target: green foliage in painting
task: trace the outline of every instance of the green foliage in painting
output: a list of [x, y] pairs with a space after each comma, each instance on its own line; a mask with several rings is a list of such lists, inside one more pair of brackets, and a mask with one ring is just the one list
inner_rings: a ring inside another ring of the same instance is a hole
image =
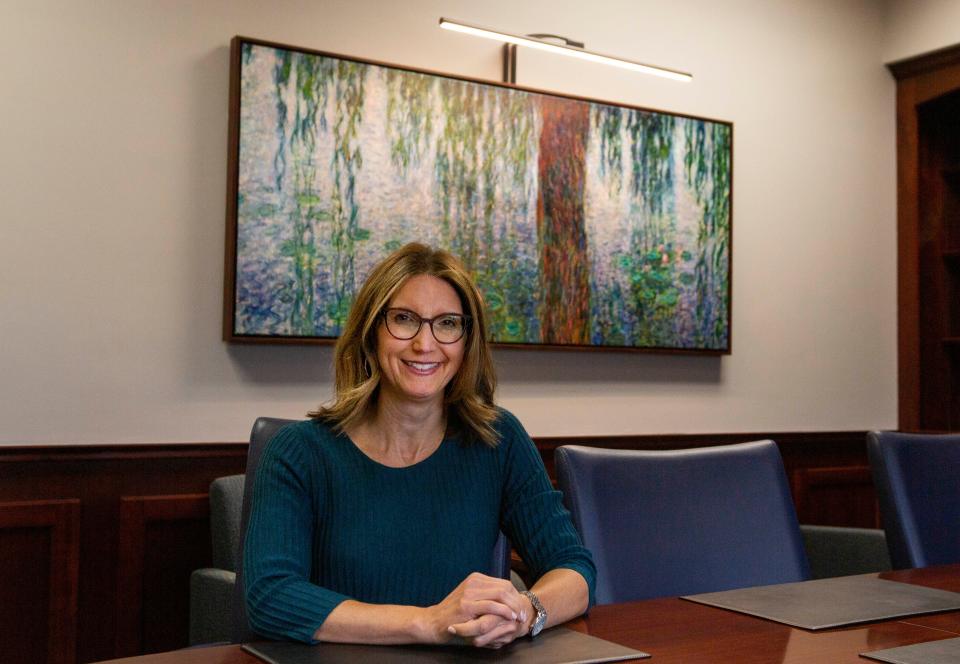
[[[516, 268], [519, 241], [511, 224], [498, 225], [494, 219], [498, 210], [516, 208], [521, 216], [526, 216], [526, 203], [533, 184], [528, 165], [533, 153], [535, 110], [524, 95], [452, 79], [438, 79], [408, 72], [391, 72], [387, 74], [389, 132], [392, 160], [401, 175], [424, 158], [432, 136], [434, 188], [440, 225], [440, 244], [455, 253], [472, 273], [490, 305], [492, 333], [497, 339], [523, 341], [529, 339], [529, 312], [516, 304], [524, 300], [513, 295], [531, 289], [531, 269], [510, 269], [510, 260]], [[436, 116], [435, 134], [432, 109]]]
[[[359, 207], [355, 194], [356, 175], [362, 161], [357, 133], [362, 120], [365, 68], [357, 63], [321, 58], [283, 50], [277, 51], [273, 74], [277, 122], [274, 167], [277, 187], [292, 203], [286, 211], [290, 236], [281, 246], [281, 255], [289, 259], [293, 269], [287, 291], [291, 294], [290, 327], [294, 333], [307, 336], [315, 335], [318, 314], [341, 324], [345, 319], [355, 286], [352, 261], [355, 242], [367, 239], [370, 233], [358, 227]], [[334, 148], [330, 165], [317, 161], [319, 133], [332, 132]], [[316, 307], [317, 284], [321, 274], [329, 275], [331, 284], [324, 309]], [[328, 196], [323, 195], [318, 183], [327, 173], [327, 165], [333, 185]], [[328, 106], [332, 113], [332, 128], [327, 119]]]
[[387, 105], [386, 128], [392, 162], [404, 174], [410, 166], [419, 162], [433, 131], [432, 100], [431, 92], [434, 82], [432, 77], [421, 74], [389, 69], [385, 72], [388, 97]]
[[699, 323], [697, 330], [697, 342], [718, 345], [727, 338], [729, 324], [726, 307], [729, 294], [729, 283], [730, 189], [731, 165], [730, 161], [732, 132], [729, 126], [718, 124], [688, 123], [685, 134], [686, 147], [685, 170], [687, 180], [692, 183], [702, 210], [698, 228], [699, 251], [696, 263], [697, 319]]
[[342, 60], [338, 60], [337, 67], [335, 101], [336, 117], [333, 128], [334, 143], [333, 162], [333, 185], [330, 201], [331, 214], [333, 225], [330, 239], [332, 250], [332, 292], [329, 301], [328, 315], [338, 329], [342, 327], [346, 320], [356, 287], [354, 263], [356, 243], [369, 238], [369, 232], [359, 228], [360, 207], [356, 194], [356, 175], [363, 166], [358, 131], [363, 118], [364, 82], [368, 68], [358, 63]]
[[[314, 188], [317, 170], [312, 156], [316, 148], [317, 131], [323, 127], [323, 112], [333, 68], [326, 61], [282, 51], [276, 61], [273, 76], [277, 114], [276, 134], [278, 141], [274, 160], [277, 188], [292, 186], [290, 197], [295, 204], [286, 212], [292, 236], [281, 245], [281, 255], [289, 259], [293, 267], [292, 280], [286, 289], [292, 299], [290, 326], [299, 334], [312, 335], [315, 294], [314, 284], [318, 260], [315, 223], [325, 215], [320, 206], [320, 198]], [[292, 181], [288, 184], [286, 177], [288, 167], [292, 172]]]
[[[600, 163], [604, 178], [613, 193], [620, 192], [625, 174], [629, 179], [627, 185], [631, 202], [626, 228], [629, 239], [629, 250], [614, 257], [615, 264], [624, 276], [625, 285], [617, 283], [615, 297], [602, 293], [612, 302], [603, 307], [593, 306], [599, 314], [593, 326], [605, 337], [614, 335], [628, 345], [669, 346], [674, 335], [674, 326], [681, 300], [680, 291], [683, 257], [691, 255], [679, 247], [674, 210], [674, 159], [676, 119], [672, 116], [611, 106], [600, 106], [595, 110], [594, 123], [600, 142]], [[624, 153], [629, 154], [628, 167], [624, 168]]]

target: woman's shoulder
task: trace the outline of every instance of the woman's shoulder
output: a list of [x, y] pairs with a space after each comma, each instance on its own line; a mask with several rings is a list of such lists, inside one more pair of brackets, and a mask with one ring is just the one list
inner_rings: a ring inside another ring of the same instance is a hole
[[525, 447], [532, 445], [530, 436], [518, 418], [510, 411], [497, 405], [497, 416], [492, 424], [497, 434], [498, 441], [497, 448], [504, 454], [511, 454], [510, 450], [518, 445]]
[[299, 421], [293, 421], [280, 427], [268, 443], [268, 447], [273, 453], [285, 456], [291, 454], [297, 455], [308, 454], [314, 454], [330, 447], [330, 443], [336, 439], [338, 435], [329, 424], [317, 419], [308, 419]]
[[501, 434], [501, 437], [521, 432], [526, 436], [526, 431], [520, 421], [512, 412], [501, 406], [496, 406], [497, 415], [493, 423], [493, 425], [497, 432]]
[[337, 436], [332, 427], [332, 426], [321, 420], [312, 418], [310, 419], [291, 421], [279, 427], [274, 435], [274, 438], [291, 437], [315, 440]]
[[518, 418], [510, 411], [498, 405], [497, 410], [497, 416], [493, 424], [498, 436], [498, 443], [495, 449], [495, 453], [503, 466], [526, 472], [524, 469], [532, 470], [543, 463], [536, 445]]

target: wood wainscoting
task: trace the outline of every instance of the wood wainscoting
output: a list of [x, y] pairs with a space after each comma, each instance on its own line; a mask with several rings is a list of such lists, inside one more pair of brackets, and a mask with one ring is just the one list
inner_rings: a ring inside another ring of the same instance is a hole
[[[188, 581], [191, 570], [211, 564], [207, 491], [213, 478], [244, 472], [247, 443], [0, 447], [0, 652], [9, 664], [73, 664], [180, 648], [187, 644], [188, 614]], [[578, 444], [626, 449], [672, 449], [725, 444], [770, 438], [778, 442], [802, 523], [877, 527], [878, 511], [866, 458], [865, 431], [845, 432], [766, 433], [540, 438], [536, 441], [552, 478], [554, 449], [563, 444]]]
[[244, 472], [247, 444], [170, 445], [0, 447], [0, 652], [2, 661], [12, 664], [72, 664], [177, 648], [186, 645], [188, 618], [188, 580], [191, 570], [211, 564], [207, 496], [209, 484], [215, 477]]

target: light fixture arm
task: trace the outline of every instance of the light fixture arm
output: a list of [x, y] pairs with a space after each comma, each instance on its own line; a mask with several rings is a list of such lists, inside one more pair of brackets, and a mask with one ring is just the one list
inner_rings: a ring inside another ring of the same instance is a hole
[[517, 50], [516, 44], [504, 43], [502, 49], [503, 71], [503, 82], [511, 84], [516, 84]]
[[[503, 78], [504, 82], [514, 84], [516, 83], [517, 52], [517, 45], [512, 43], [505, 43], [503, 47]], [[585, 47], [584, 42], [577, 41], [563, 36], [547, 33], [535, 33], [524, 36], [540, 40], [547, 40], [551, 39], [560, 41], [566, 46], [581, 49]]]

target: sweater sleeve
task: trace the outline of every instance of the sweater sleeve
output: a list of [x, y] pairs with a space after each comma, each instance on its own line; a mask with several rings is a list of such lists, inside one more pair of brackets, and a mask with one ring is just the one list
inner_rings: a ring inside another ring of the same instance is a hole
[[314, 530], [316, 526], [315, 503], [322, 495], [322, 476], [310, 451], [311, 443], [297, 425], [288, 425], [277, 433], [263, 452], [255, 480], [244, 550], [245, 595], [250, 626], [255, 632], [269, 638], [315, 643], [314, 634], [333, 609], [349, 597], [310, 583], [313, 560]]
[[548, 571], [559, 568], [571, 569], [582, 575], [588, 586], [590, 607], [595, 601], [596, 570], [591, 554], [583, 544], [574, 526], [569, 511], [562, 505], [562, 494], [553, 488], [537, 448], [520, 423], [508, 412], [502, 411], [500, 424], [504, 471], [504, 495], [502, 508], [502, 525], [511, 542], [530, 569], [533, 578], [537, 579]]

